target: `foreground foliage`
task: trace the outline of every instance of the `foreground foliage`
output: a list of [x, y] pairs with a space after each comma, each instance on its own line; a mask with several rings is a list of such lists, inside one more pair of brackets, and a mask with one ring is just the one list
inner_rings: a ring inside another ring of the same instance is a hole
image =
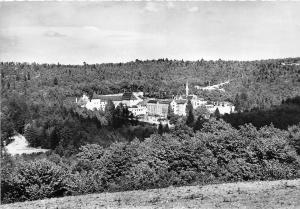
[[177, 186], [193, 184], [204, 184], [218, 182], [258, 180], [291, 179], [300, 177], [300, 160], [297, 151], [299, 152], [299, 144], [300, 124], [292, 127], [287, 131], [277, 129], [273, 126], [266, 126], [258, 129], [248, 124], [236, 129], [222, 120], [213, 119], [204, 123], [202, 129], [196, 133], [190, 128], [172, 131], [161, 135], [155, 134], [143, 141], [135, 140], [129, 143], [120, 142], [114, 143], [107, 148], [94, 144], [90, 144], [82, 146], [79, 153], [70, 158], [62, 158], [57, 155], [51, 155], [44, 159], [38, 159], [34, 161], [29, 161], [20, 165], [14, 165], [7, 163], [2, 167], [3, 171], [10, 169], [10, 173], [2, 177], [2, 201], [9, 202], [38, 199], [57, 196], [83, 194], [98, 192], [156, 188], [173, 185]]

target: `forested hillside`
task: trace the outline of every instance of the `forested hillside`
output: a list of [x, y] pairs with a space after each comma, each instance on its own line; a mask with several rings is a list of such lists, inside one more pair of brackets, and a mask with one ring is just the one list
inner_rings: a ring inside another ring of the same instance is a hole
[[[289, 179], [299, 177], [300, 129], [299, 121], [300, 65], [294, 65], [300, 58], [244, 62], [234, 61], [198, 61], [194, 62], [169, 60], [165, 59], [114, 64], [59, 65], [15, 63], [1, 63], [1, 146], [8, 142], [15, 131], [23, 134], [32, 146], [52, 149], [48, 154], [11, 157], [2, 148], [1, 157], [1, 179], [2, 201], [10, 202], [106, 191], [115, 191], [164, 187], [171, 185], [185, 185], [195, 183], [209, 183], [242, 180]], [[114, 107], [111, 101], [103, 111], [89, 111], [74, 104], [75, 98], [80, 96], [85, 92], [91, 97], [94, 91], [99, 94], [115, 93], [126, 91], [144, 91], [145, 95], [162, 98], [170, 97], [184, 92], [184, 85], [188, 79], [192, 93], [213, 101], [230, 101], [235, 104], [238, 113], [224, 116], [223, 121], [218, 113], [208, 119], [204, 118], [200, 111], [190, 108], [188, 117], [172, 117], [173, 129], [159, 126], [158, 130], [151, 125], [140, 123], [133, 117], [125, 106]], [[192, 85], [213, 85], [227, 80], [231, 81], [224, 86], [225, 92], [195, 90]]]
[[[29, 98], [50, 94], [50, 90], [57, 89], [64, 97], [73, 96], [80, 96], [83, 91], [88, 92], [91, 96], [93, 91], [99, 94], [118, 93], [126, 90], [141, 91], [154, 96], [171, 96], [179, 93], [183, 93], [185, 83], [188, 79], [191, 87], [195, 85], [211, 85], [228, 80], [232, 82], [225, 87], [227, 93], [221, 98], [233, 101], [237, 98], [241, 101], [239, 105], [241, 109], [262, 108], [267, 108], [273, 105], [280, 104], [282, 100], [296, 96], [300, 89], [300, 66], [294, 65], [282, 65], [282, 63], [292, 63], [297, 62], [300, 58], [295, 58], [291, 59], [282, 59], [255, 61], [209, 61], [201, 60], [196, 62], [171, 60], [165, 59], [146, 61], [139, 61], [115, 64], [96, 64], [70, 65], [61, 65], [14, 63], [1, 63], [2, 87], [2, 94], [14, 90], [28, 94]], [[193, 89], [193, 93], [202, 94], [204, 96], [214, 98], [213, 96]], [[215, 92], [215, 96], [218, 100], [220, 96]]]
[[241, 125], [248, 123], [250, 123], [259, 128], [267, 125], [272, 124], [276, 127], [282, 129], [286, 129], [290, 126], [296, 124], [300, 122], [300, 96], [295, 97], [282, 102], [283, 104], [272, 107], [268, 109], [254, 109], [250, 111], [241, 112], [229, 114], [225, 114], [222, 118], [227, 122], [231, 124], [237, 128]]
[[[131, 129], [121, 130], [123, 121], [115, 121], [116, 126], [110, 128], [111, 122], [107, 120], [107, 113], [82, 110], [74, 106], [75, 97], [79, 97], [85, 92], [92, 96], [94, 92], [101, 94], [116, 93], [126, 91], [144, 91], [145, 95], [159, 97], [170, 97], [184, 92], [184, 85], [188, 80], [192, 92], [208, 100], [217, 101], [227, 100], [234, 103], [238, 111], [253, 110], [265, 111], [275, 105], [280, 105], [282, 101], [299, 95], [300, 89], [300, 65], [290, 65], [298, 62], [300, 58], [292, 58], [288, 59], [282, 59], [255, 61], [208, 61], [202, 60], [194, 62], [170, 60], [166, 59], [141, 61], [115, 64], [100, 64], [66, 65], [54, 64], [1, 63], [1, 101], [2, 139], [7, 139], [15, 130], [21, 133], [25, 131], [32, 145], [36, 146], [41, 145], [45, 148], [56, 148], [63, 139], [68, 142], [72, 141], [71, 147], [81, 145], [80, 141], [96, 141], [103, 144], [110, 144], [115, 136], [122, 141], [137, 137], [142, 138], [154, 132], [153, 127], [140, 127], [130, 123]], [[225, 92], [217, 91], [203, 91], [194, 89], [194, 85], [213, 85], [227, 80], [231, 82], [224, 86]], [[119, 109], [118, 117], [129, 116], [127, 112]], [[72, 139], [69, 138], [75, 129], [77, 134], [73, 135]], [[252, 121], [243, 120], [239, 124]], [[261, 123], [265, 125], [271, 123]]]

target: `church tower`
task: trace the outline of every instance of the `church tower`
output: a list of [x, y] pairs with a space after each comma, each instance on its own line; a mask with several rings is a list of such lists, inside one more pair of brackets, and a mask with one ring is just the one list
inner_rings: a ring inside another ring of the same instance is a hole
[[186, 96], [190, 95], [189, 94], [189, 92], [188, 81], [186, 83]]

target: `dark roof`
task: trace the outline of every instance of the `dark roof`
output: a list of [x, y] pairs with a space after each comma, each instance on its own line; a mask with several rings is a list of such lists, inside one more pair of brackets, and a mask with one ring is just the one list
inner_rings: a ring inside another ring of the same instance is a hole
[[144, 100], [138, 103], [138, 105], [145, 106], [146, 106], [146, 105], [148, 102], [147, 98], [146, 100]]
[[122, 97], [122, 100], [136, 100], [137, 99], [133, 94], [132, 92], [125, 92]]
[[159, 101], [160, 104], [170, 104], [171, 101], [167, 100], [163, 100], [165, 101]]
[[185, 104], [186, 102], [186, 100], [176, 100], [174, 101], [178, 104]]
[[193, 97], [194, 96], [190, 95], [188, 96], [187, 97], [188, 101], [189, 100], [193, 99]]
[[96, 95], [96, 93], [93, 97], [93, 99], [110, 100], [113, 101], [122, 101], [122, 96], [114, 95]]
[[182, 94], [181, 98], [187, 100], [185, 99], [189, 100], [193, 99], [193, 95], [187, 95], [189, 96], [183, 95]]
[[149, 100], [148, 103], [152, 103], [156, 104], [158, 102], [155, 100]]

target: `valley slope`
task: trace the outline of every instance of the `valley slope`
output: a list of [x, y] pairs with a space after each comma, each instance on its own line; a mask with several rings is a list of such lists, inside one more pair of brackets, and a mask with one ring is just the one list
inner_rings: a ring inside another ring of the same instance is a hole
[[87, 209], [96, 208], [179, 208], [237, 208], [300, 208], [300, 179], [294, 180], [266, 181], [244, 182], [198, 186], [171, 187], [167, 188], [141, 191], [134, 191], [96, 194], [49, 199], [4, 205], [2, 205], [2, 209], [25, 208], [73, 208], [83, 208]]

